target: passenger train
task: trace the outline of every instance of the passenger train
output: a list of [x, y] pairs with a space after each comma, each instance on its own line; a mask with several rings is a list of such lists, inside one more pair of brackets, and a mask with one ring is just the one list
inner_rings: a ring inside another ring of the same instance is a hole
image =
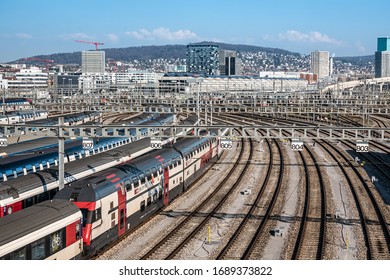
[[32, 109], [31, 102], [32, 104], [32, 100], [31, 99], [23, 98], [7, 98], [3, 101], [4, 100], [0, 99], [0, 108], [5, 109], [4, 111], [13, 111], [26, 110], [30, 110]]
[[9, 113], [5, 115], [0, 115], [0, 125], [3, 124], [3, 125], [12, 124], [23, 124], [23, 123], [35, 120], [39, 120], [48, 118], [48, 112], [46, 111], [14, 111], [16, 112]]
[[[61, 240], [63, 254], [55, 255], [59, 259], [67, 259], [78, 258], [82, 250], [82, 258], [88, 258], [113, 241], [148, 218], [161, 208], [166, 206], [176, 197], [183, 193], [204, 171], [207, 165], [216, 160], [222, 151], [219, 147], [219, 138], [187, 138], [174, 144], [169, 148], [161, 149], [140, 157], [130, 163], [117, 166], [98, 173], [92, 177], [74, 182], [57, 193], [53, 201], [64, 201], [64, 203], [73, 203], [79, 210], [81, 222], [81, 229], [82, 237], [74, 237], [75, 232], [70, 230], [71, 242]], [[29, 253], [35, 245], [39, 237], [32, 239], [27, 238], [42, 230], [39, 217], [34, 215], [35, 207], [30, 207], [17, 213], [19, 218], [29, 217], [38, 224], [23, 228], [26, 238], [17, 242], [4, 241], [16, 239], [9, 228], [13, 226], [14, 214], [0, 219], [0, 231], [7, 234], [0, 235], [0, 257], [8, 259], [23, 258], [31, 258], [32, 255], [16, 253], [20, 251]], [[63, 231], [70, 225], [78, 224], [76, 220], [69, 220], [60, 221]], [[50, 232], [57, 232], [57, 227], [47, 231], [47, 240], [45, 244], [50, 245]], [[82, 245], [78, 251], [74, 246], [76, 239], [77, 243], [82, 238]], [[9, 242], [14, 246], [11, 248], [3, 249]], [[68, 247], [70, 247], [74, 255], [69, 255]], [[52, 254], [46, 257], [52, 258]]]
[[[40, 154], [24, 155], [25, 159], [14, 163], [8, 161], [11, 157], [2, 160], [8, 167], [4, 167], [0, 163], [0, 175], [3, 180], [0, 184], [0, 218], [7, 215], [14, 213], [35, 204], [48, 199], [52, 199], [54, 195], [58, 190], [58, 173], [57, 169], [58, 161], [58, 155], [56, 146], [48, 146], [45, 153]], [[66, 182], [75, 181], [74, 176], [85, 176], [90, 174], [100, 170], [109, 163], [113, 165], [119, 164], [124, 159], [131, 158], [151, 148], [145, 149], [145, 141], [139, 142], [137, 137], [120, 137], [116, 138], [110, 138], [100, 139], [99, 144], [96, 143], [92, 149], [82, 149], [80, 140], [69, 144], [73, 145], [66, 149], [65, 162], [73, 162], [79, 159], [85, 159], [104, 152], [103, 156], [95, 157], [93, 161], [87, 160], [89, 162], [86, 168], [82, 162], [73, 168], [68, 168], [65, 177]], [[158, 117], [154, 116], [152, 121], [148, 116], [148, 122], [136, 122], [156, 126], [169, 123], [173, 118], [172, 114], [165, 114]], [[125, 144], [131, 144], [132, 148]], [[110, 150], [114, 152], [106, 154]], [[2, 169], [7, 169], [5, 173]], [[138, 144], [132, 145], [133, 142]]]

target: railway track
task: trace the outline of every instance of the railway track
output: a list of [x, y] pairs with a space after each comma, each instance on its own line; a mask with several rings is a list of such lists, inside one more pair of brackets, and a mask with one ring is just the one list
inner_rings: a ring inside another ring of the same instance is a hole
[[[215, 259], [244, 259], [246, 250], [251, 246], [254, 245], [253, 239], [254, 235], [249, 233], [255, 233], [259, 227], [261, 222], [265, 221], [266, 217], [262, 216], [259, 210], [260, 202], [261, 198], [263, 198], [266, 188], [270, 180], [271, 175], [275, 170], [276, 174], [280, 173], [273, 167], [277, 165], [276, 164], [273, 159], [273, 153], [270, 141], [266, 141], [270, 157], [269, 162], [268, 160], [266, 175], [253, 203], [252, 202], [249, 211], [245, 215], [238, 227], [225, 245]], [[263, 217], [262, 219], [258, 219], [255, 217]]]
[[305, 189], [304, 208], [296, 244], [292, 255], [292, 259], [307, 259], [305, 260], [315, 259], [319, 260], [323, 259], [325, 243], [326, 227], [326, 197], [324, 180], [319, 166], [312, 151], [307, 147], [299, 154], [305, 170]]
[[[340, 150], [327, 142], [317, 142], [337, 163], [347, 180], [355, 201], [356, 206], [359, 213], [360, 220], [364, 236], [365, 243], [367, 250], [366, 254], [368, 259], [389, 259], [390, 255], [390, 239], [389, 230], [387, 224], [387, 216], [384, 212], [385, 208], [380, 206], [377, 200], [373, 194], [370, 187], [357, 168]], [[357, 178], [357, 180], [352, 180], [346, 167], [339, 162], [344, 162]]]
[[[326, 231], [326, 198], [324, 180], [322, 176], [322, 173], [312, 151], [307, 148], [304, 152], [299, 152], [300, 157], [304, 167], [305, 187], [305, 197], [301, 200], [304, 204], [300, 220], [300, 225], [296, 239], [297, 239], [291, 258], [294, 259], [323, 259]], [[248, 252], [253, 251], [250, 247], [257, 243], [252, 239], [248, 246], [248, 251], [244, 258], [248, 258], [250, 254]], [[224, 249], [219, 257], [228, 259], [232, 257], [227, 255], [227, 249]], [[273, 193], [278, 193], [281, 185], [281, 180], [277, 182], [279, 186]], [[263, 215], [265, 217], [269, 219], [269, 215]], [[280, 149], [278, 155], [282, 155]], [[282, 179], [284, 171], [282, 171], [282, 175], [280, 179]], [[282, 156], [279, 161], [283, 162]], [[268, 182], [266, 177], [265, 184]], [[260, 193], [258, 199], [262, 196]], [[229, 242], [227, 248], [229, 248], [230, 244]], [[263, 223], [260, 227], [264, 227]], [[257, 216], [263, 216], [261, 214]], [[262, 228], [260, 231], [264, 231]], [[280, 145], [276, 142], [278, 146]]]
[[[319, 144], [337, 163], [344, 175], [352, 192], [359, 215], [362, 228], [364, 235], [365, 245], [367, 249], [367, 259], [388, 259], [390, 250], [389, 246], [389, 234], [386, 208], [383, 204], [378, 203], [378, 196], [376, 199], [375, 197], [366, 181], [357, 168], [341, 151], [329, 143], [320, 141]], [[358, 179], [350, 179], [354, 175]], [[349, 174], [352, 170], [354, 174]], [[348, 168], [344, 166], [348, 164]], [[340, 164], [341, 162], [345, 164]]]
[[[241, 140], [241, 149], [239, 157], [233, 167], [233, 169], [215, 189], [211, 195], [207, 197], [204, 201], [181, 222], [158, 242], [154, 247], [141, 257], [141, 259], [173, 259], [200, 231], [204, 231], [209, 220], [216, 215], [217, 211], [222, 207], [229, 196], [238, 186], [243, 177], [252, 157], [252, 142]], [[245, 165], [240, 163], [245, 162]]]

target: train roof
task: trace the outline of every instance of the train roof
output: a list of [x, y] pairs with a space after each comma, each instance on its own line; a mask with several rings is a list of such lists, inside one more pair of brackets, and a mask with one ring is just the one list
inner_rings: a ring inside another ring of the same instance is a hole
[[[76, 201], [90, 202], [117, 191], [117, 189], [113, 181], [119, 182], [126, 178], [130, 179], [134, 176], [138, 176], [154, 167], [160, 170], [160, 167], [164, 161], [168, 161], [180, 157], [180, 154], [172, 148], [165, 148], [167, 149], [158, 150], [135, 159], [132, 163], [119, 165], [97, 173], [91, 177], [79, 180], [67, 186], [62, 190], [56, 194], [55, 198], [68, 199], [73, 199]], [[117, 181], [116, 178], [121, 178]]]
[[209, 142], [211, 140], [208, 138], [203, 138], [197, 139], [199, 138], [186, 138], [181, 141], [174, 144], [173, 147], [178, 151], [184, 155], [185, 155], [195, 150], [204, 144]]
[[28, 208], [8, 216], [3, 217], [0, 221], [0, 247], [12, 241], [50, 225], [74, 214], [79, 213], [79, 209], [71, 202], [64, 200], [52, 200], [50, 201], [45, 201], [39, 204], [34, 205]]
[[[58, 167], [55, 167], [48, 169], [16, 178], [0, 183], [0, 201], [12, 197], [18, 197], [24, 193], [29, 191], [43, 189], [49, 184], [58, 180]], [[149, 139], [142, 139], [99, 154], [84, 158], [81, 160], [73, 161], [66, 164], [65, 178], [72, 178], [74, 174], [84, 171], [94, 169], [101, 165], [107, 164], [107, 163], [138, 151], [150, 145]]]

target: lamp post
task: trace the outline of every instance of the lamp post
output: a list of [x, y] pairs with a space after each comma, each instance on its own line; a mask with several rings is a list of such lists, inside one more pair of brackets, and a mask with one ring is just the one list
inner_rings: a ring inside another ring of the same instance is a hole
[[64, 85], [65, 77], [63, 77], [62, 80], [63, 81], [62, 86], [61, 102], [61, 113], [63, 116], [64, 111], [63, 113], [64, 110], [63, 105], [64, 107], [63, 103], [64, 93]]
[[70, 109], [72, 113], [72, 94], [73, 90], [72, 85], [72, 79], [68, 79], [69, 81], [69, 85], [70, 91], [69, 89], [70, 97]]

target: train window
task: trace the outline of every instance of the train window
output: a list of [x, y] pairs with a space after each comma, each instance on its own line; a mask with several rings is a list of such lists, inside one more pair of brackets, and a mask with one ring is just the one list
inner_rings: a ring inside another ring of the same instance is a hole
[[115, 220], [115, 212], [114, 212], [112, 213], [111, 214], [111, 220]]
[[156, 203], [157, 198], [157, 194], [155, 192], [153, 195], [153, 203]]
[[31, 256], [32, 260], [41, 260], [45, 258], [45, 238], [42, 238], [36, 241], [31, 244]]
[[178, 165], [181, 165], [181, 160], [179, 160], [178, 163]]
[[93, 213], [92, 222], [92, 223], [101, 219], [101, 208], [96, 209]]
[[53, 254], [57, 252], [63, 248], [64, 241], [63, 238], [63, 234], [62, 229], [51, 234], [50, 235], [50, 242], [49, 240], [50, 248], [50, 254]]
[[45, 201], [49, 199], [49, 193], [47, 192], [43, 192], [45, 193], [38, 194], [37, 197], [37, 203], [39, 203]]
[[124, 222], [124, 210], [123, 208], [120, 212], [120, 229], [123, 229], [125, 223]]
[[141, 185], [145, 184], [145, 177], [143, 176], [141, 177], [140, 175], [140, 183]]
[[140, 206], [140, 210], [142, 213], [145, 209], [145, 201], [141, 201]]
[[148, 181], [151, 181], [152, 177], [151, 178], [151, 173], [148, 169], [146, 172], [145, 170], [146, 177]]
[[179, 178], [180, 182], [182, 182], [182, 177]]
[[147, 206], [150, 206], [151, 204], [151, 197], [148, 197], [147, 200]]
[[83, 218], [82, 223], [84, 225], [88, 224], [87, 223], [87, 221], [88, 209], [82, 208], [80, 208]]
[[110, 204], [110, 209], [113, 209], [114, 205], [113, 201], [111, 201]]
[[139, 180], [137, 176], [134, 176], [132, 177], [134, 188], [137, 188], [139, 185]]
[[80, 223], [76, 223], [76, 240], [79, 240], [81, 237], [81, 227]]
[[25, 200], [23, 202], [24, 206], [22, 207], [25, 208], [32, 206], [34, 203], [34, 197], [30, 197]]
[[127, 191], [130, 191], [132, 188], [131, 183], [129, 179], [126, 179], [124, 182], [125, 186]]
[[11, 253], [10, 254], [10, 260], [25, 260], [26, 258], [26, 247], [22, 247], [24, 248], [21, 248]]
[[162, 197], [162, 189], [160, 189], [159, 192], [159, 198], [161, 201]]
[[152, 169], [151, 169], [154, 177], [156, 178], [158, 176], [157, 169], [153, 167]]

